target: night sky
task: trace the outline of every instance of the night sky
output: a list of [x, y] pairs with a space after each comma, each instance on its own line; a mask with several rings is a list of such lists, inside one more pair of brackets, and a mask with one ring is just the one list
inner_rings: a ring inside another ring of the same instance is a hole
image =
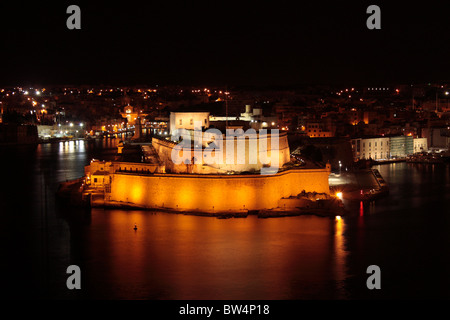
[[[16, 2], [10, 4], [0, 3], [1, 50], [1, 85], [103, 84], [122, 85], [146, 84], [229, 85], [362, 84], [415, 83], [448, 81], [450, 68], [450, 21], [447, 1], [424, 1], [418, 2], [394, 1], [321, 2], [291, 1], [254, 1], [245, 3], [215, 1], [157, 2], [153, 1], [87, 2], [36, 3]], [[66, 9], [72, 3], [81, 7], [81, 30], [67, 30], [66, 25]], [[381, 30], [367, 30], [367, 8], [372, 3], [381, 7]]]

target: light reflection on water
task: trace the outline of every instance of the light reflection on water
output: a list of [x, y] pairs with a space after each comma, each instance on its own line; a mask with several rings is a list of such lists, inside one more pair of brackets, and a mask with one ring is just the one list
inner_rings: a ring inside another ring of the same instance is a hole
[[[390, 195], [371, 203], [357, 202], [349, 206], [350, 214], [339, 220], [310, 216], [264, 219], [253, 216], [241, 219], [222, 219], [151, 212], [95, 209], [86, 219], [84, 210], [56, 205], [54, 194], [59, 182], [80, 177], [84, 174], [84, 167], [93, 158], [101, 158], [105, 148], [112, 150], [117, 144], [117, 139], [86, 142], [78, 141], [39, 145], [35, 148], [13, 147], [1, 150], [6, 157], [0, 158], [2, 168], [8, 168], [0, 191], [0, 233], [3, 258], [0, 262], [1, 274], [9, 274], [14, 281], [2, 285], [13, 297], [22, 297], [31, 291], [29, 279], [17, 276], [33, 270], [37, 296], [54, 298], [193, 299], [312, 299], [367, 298], [450, 298], [450, 279], [447, 274], [450, 267], [450, 216], [447, 209], [450, 202], [450, 177], [449, 166], [414, 165], [403, 163], [378, 166], [379, 171], [390, 186]], [[79, 264], [83, 274], [83, 289], [80, 293], [68, 292], [65, 285], [67, 264]], [[382, 290], [378, 292], [369, 291], [365, 286], [367, 267], [372, 264], [381, 266], [383, 281]], [[8, 227], [19, 224], [21, 229]], [[138, 231], [132, 230], [136, 222]]]
[[[272, 219], [259, 219], [253, 215], [243, 219], [232, 219], [224, 220], [215, 218], [135, 211], [107, 210], [93, 210], [91, 225], [84, 230], [83, 236], [87, 242], [83, 253], [87, 262], [85, 268], [88, 279], [90, 295], [101, 298], [162, 299], [280, 299], [305, 298], [342, 298], [342, 283], [345, 278], [344, 220], [337, 221], [333, 219], [310, 216]], [[139, 226], [137, 231], [132, 230], [135, 223]]]

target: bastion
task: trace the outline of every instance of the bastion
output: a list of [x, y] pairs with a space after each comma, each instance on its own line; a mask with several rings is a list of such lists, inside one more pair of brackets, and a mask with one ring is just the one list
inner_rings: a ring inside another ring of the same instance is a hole
[[[176, 144], [168, 140], [153, 139], [152, 144], [155, 158], [149, 163], [139, 163], [93, 160], [90, 165], [86, 166], [82, 189], [83, 199], [89, 199], [90, 204], [99, 206], [126, 207], [214, 215], [225, 213], [242, 213], [287, 210], [295, 211], [307, 207], [321, 208], [324, 204], [316, 205], [322, 200], [335, 200], [330, 194], [328, 179], [332, 167], [328, 164], [322, 168], [316, 165], [292, 164], [289, 157], [289, 148], [285, 135], [281, 135], [278, 150], [269, 150], [275, 155], [279, 154], [281, 167], [270, 174], [261, 174], [259, 170], [265, 166], [258, 158], [258, 162], [249, 166], [245, 163], [239, 166], [221, 167], [208, 165], [200, 161], [189, 164], [172, 165], [169, 155]], [[264, 139], [274, 139], [265, 135]]]

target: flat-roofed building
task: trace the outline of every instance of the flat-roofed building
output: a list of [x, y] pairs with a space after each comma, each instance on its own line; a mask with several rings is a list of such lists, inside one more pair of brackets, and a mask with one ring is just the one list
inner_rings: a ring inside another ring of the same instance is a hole
[[201, 127], [197, 129], [209, 128], [209, 120], [210, 112], [170, 112], [170, 134], [174, 133], [176, 129], [180, 129], [193, 130], [195, 129], [195, 125], [201, 124]]
[[360, 138], [352, 139], [352, 149], [354, 161], [355, 160], [371, 159], [376, 160], [386, 160], [390, 158], [390, 137], [371, 137], [369, 138]]
[[390, 141], [390, 158], [394, 159], [397, 158], [405, 158], [405, 157], [414, 153], [414, 144], [413, 137], [411, 136], [391, 136], [393, 137], [389, 137]]
[[413, 152], [416, 153], [424, 152], [428, 151], [427, 138], [414, 138], [413, 141], [414, 145], [414, 149]]
[[328, 129], [324, 123], [319, 121], [320, 122], [308, 122], [306, 125], [305, 131], [308, 136], [312, 138], [319, 137], [332, 137], [333, 133], [329, 130]]

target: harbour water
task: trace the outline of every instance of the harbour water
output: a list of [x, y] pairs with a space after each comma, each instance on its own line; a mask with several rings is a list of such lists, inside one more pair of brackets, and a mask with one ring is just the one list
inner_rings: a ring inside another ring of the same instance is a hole
[[[370, 203], [348, 202], [349, 214], [339, 219], [308, 216], [262, 219], [252, 216], [245, 218], [223, 219], [156, 212], [94, 209], [90, 212], [58, 203], [54, 197], [59, 182], [82, 177], [84, 168], [92, 158], [101, 158], [105, 150], [114, 150], [117, 140], [107, 140], [62, 142], [55, 144], [42, 144], [35, 147], [9, 147], [0, 149], [3, 176], [0, 192], [0, 272], [5, 276], [3, 289], [9, 298], [74, 299], [262, 299], [286, 300], [297, 299], [450, 298], [450, 209], [450, 166], [441, 164], [434, 165], [399, 163], [376, 166], [390, 187], [390, 195]], [[82, 273], [82, 290], [71, 291], [66, 288], [66, 267], [72, 264], [80, 266]], [[366, 285], [368, 265], [378, 265], [381, 270], [381, 290], [369, 290]]]

